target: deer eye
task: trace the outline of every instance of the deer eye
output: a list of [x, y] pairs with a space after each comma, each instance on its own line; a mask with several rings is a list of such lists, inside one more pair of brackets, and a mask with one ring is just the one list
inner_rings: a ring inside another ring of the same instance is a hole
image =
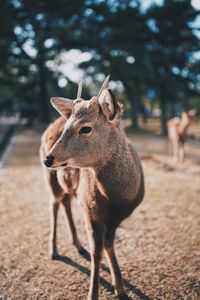
[[92, 128], [90, 127], [83, 127], [79, 130], [79, 134], [87, 134], [91, 132], [92, 130]]

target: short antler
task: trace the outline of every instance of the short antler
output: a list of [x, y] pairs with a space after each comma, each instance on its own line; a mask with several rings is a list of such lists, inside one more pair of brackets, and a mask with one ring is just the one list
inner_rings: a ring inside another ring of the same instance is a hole
[[110, 78], [110, 75], [108, 75], [105, 79], [101, 87], [97, 96], [99, 97], [104, 89], [107, 88], [108, 83]]
[[82, 90], [83, 84], [82, 79], [79, 83], [78, 87], [77, 98], [77, 99], [81, 98]]

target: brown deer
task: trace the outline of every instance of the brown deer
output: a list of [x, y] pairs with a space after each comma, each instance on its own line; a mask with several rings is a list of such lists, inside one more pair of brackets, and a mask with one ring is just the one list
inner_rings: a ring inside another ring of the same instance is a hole
[[53, 210], [52, 244], [53, 256], [57, 254], [56, 247], [56, 220], [58, 205], [61, 201], [65, 206], [71, 227], [74, 243], [81, 252], [82, 248], [77, 237], [70, 209], [70, 201], [72, 196], [77, 195], [84, 209], [87, 229], [90, 243], [91, 269], [89, 294], [87, 300], [98, 299], [99, 271], [103, 250], [105, 251], [110, 269], [115, 292], [119, 299], [128, 299], [124, 292], [121, 272], [115, 255], [114, 244], [115, 232], [120, 223], [132, 213], [142, 200], [144, 196], [144, 184], [143, 173], [140, 160], [133, 146], [127, 139], [121, 125], [122, 106], [116, 100], [111, 90], [107, 88], [109, 77], [107, 77], [98, 95], [86, 101], [81, 98], [81, 84], [78, 92], [77, 99], [73, 100], [58, 98], [52, 98], [51, 103], [62, 116], [46, 130], [42, 138], [41, 155], [47, 168], [48, 180], [54, 199]]
[[175, 163], [179, 162], [183, 162], [185, 157], [185, 151], [184, 146], [185, 140], [187, 133], [189, 127], [193, 121], [196, 121], [196, 115], [197, 111], [194, 109], [191, 110], [182, 112], [181, 117], [175, 117], [169, 120], [167, 125], [168, 127], [168, 138], [173, 150], [173, 158]]

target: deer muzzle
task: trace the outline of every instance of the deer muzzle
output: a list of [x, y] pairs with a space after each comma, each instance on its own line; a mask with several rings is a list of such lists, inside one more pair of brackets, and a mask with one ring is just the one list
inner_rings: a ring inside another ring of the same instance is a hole
[[47, 157], [43, 160], [43, 164], [44, 163], [46, 167], [51, 167], [53, 163], [54, 159], [54, 156], [45, 156]]

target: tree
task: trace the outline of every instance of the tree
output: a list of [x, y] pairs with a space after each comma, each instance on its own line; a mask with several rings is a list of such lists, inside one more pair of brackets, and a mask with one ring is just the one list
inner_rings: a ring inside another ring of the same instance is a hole
[[169, 102], [174, 102], [178, 99], [183, 100], [191, 93], [190, 82], [191, 77], [195, 76], [190, 64], [191, 57], [199, 48], [200, 44], [199, 40], [192, 30], [192, 22], [199, 12], [195, 11], [188, 0], [183, 1], [171, 0], [165, 0], [162, 7], [154, 6], [147, 12], [147, 20], [150, 30], [150, 42], [146, 45], [148, 52], [148, 61], [150, 72], [152, 78], [150, 84], [157, 94], [160, 103], [160, 107], [162, 112], [161, 117], [162, 132], [166, 135], [167, 107]]
[[155, 5], [145, 12], [142, 11], [137, 1], [115, 1], [114, 8], [112, 0], [106, 3], [94, 4], [85, 24], [85, 29], [92, 38], [89, 42], [89, 49], [92, 49], [94, 54], [90, 62], [82, 64], [82, 65], [92, 77], [98, 72], [111, 73], [114, 80], [120, 79], [124, 86], [131, 105], [133, 126], [137, 128], [137, 117], [139, 104], [142, 98], [150, 90], [154, 90], [160, 103], [161, 113], [162, 134], [166, 134], [166, 127], [168, 103], [173, 103], [178, 100], [183, 102], [189, 95], [193, 94], [191, 87], [191, 80], [198, 75], [191, 63], [191, 59], [193, 55], [199, 48], [199, 40], [194, 33], [192, 26], [192, 22], [198, 13], [194, 10], [189, 1], [168, 0], [161, 6]]
[[91, 52], [92, 56], [90, 61], [81, 65], [90, 76], [97, 79], [100, 73], [106, 74], [111, 73], [113, 80], [119, 81], [123, 84], [131, 109], [131, 115], [133, 127], [138, 127], [138, 109], [142, 100], [150, 91], [154, 91], [159, 101], [162, 113], [161, 117], [162, 131], [166, 134], [166, 125], [168, 104], [179, 100], [183, 102], [190, 96], [199, 91], [197, 87], [198, 77], [198, 66], [194, 58], [195, 52], [199, 50], [199, 40], [195, 34], [192, 23], [198, 12], [193, 9], [189, 0], [180, 1], [176, 0], [165, 0], [162, 6], [153, 6], [147, 11], [141, 10], [140, 1], [134, 0], [129, 1], [125, 0], [94, 1], [68, 0], [35, 1], [31, 0], [0, 0], [0, 15], [2, 23], [0, 30], [0, 64], [1, 68], [0, 77], [3, 83], [0, 89], [0, 95], [8, 101], [14, 98], [22, 101], [37, 102], [40, 107], [40, 120], [49, 121], [48, 107], [49, 89], [59, 90], [57, 82], [59, 74], [48, 69], [47, 62], [52, 61], [59, 57], [60, 53], [71, 49], [78, 49]]
[[96, 72], [111, 73], [113, 80], [120, 80], [123, 84], [129, 101], [131, 105], [131, 112], [132, 124], [135, 129], [138, 125], [138, 110], [139, 104], [145, 92], [146, 73], [145, 56], [144, 50], [148, 35], [148, 27], [145, 23], [145, 18], [141, 13], [138, 1], [115, 1], [115, 6], [113, 7], [113, 1], [108, 1], [107, 3], [93, 4], [87, 22], [82, 25], [84, 29], [93, 39], [89, 41], [89, 49], [92, 49], [93, 53], [92, 60], [80, 66], [84, 67], [91, 76], [94, 76]]
[[[48, 70], [46, 64], [48, 60], [54, 60], [61, 50], [66, 49], [77, 48], [80, 46], [79, 37], [80, 32], [79, 21], [79, 15], [81, 15], [84, 2], [79, 0], [74, 0], [72, 5], [71, 1], [60, 1], [58, 6], [58, 1], [41, 1], [25, 0], [11, 1], [2, 1], [1, 12], [1, 16], [6, 16], [3, 20], [4, 24], [2, 26], [3, 30], [2, 35], [5, 34], [6, 50], [8, 46], [9, 51], [1, 51], [2, 62], [5, 68], [10, 69], [7, 75], [8, 83], [14, 87], [15, 91], [15, 95], [22, 99], [27, 99], [27, 95], [33, 101], [32, 97], [38, 102], [40, 109], [40, 118], [44, 123], [49, 121], [47, 81], [48, 81]], [[4, 26], [7, 21], [8, 17], [10, 27], [7, 29], [8, 25]], [[27, 86], [31, 87], [28, 93]], [[8, 63], [6, 66], [5, 62], [5, 58]]]

